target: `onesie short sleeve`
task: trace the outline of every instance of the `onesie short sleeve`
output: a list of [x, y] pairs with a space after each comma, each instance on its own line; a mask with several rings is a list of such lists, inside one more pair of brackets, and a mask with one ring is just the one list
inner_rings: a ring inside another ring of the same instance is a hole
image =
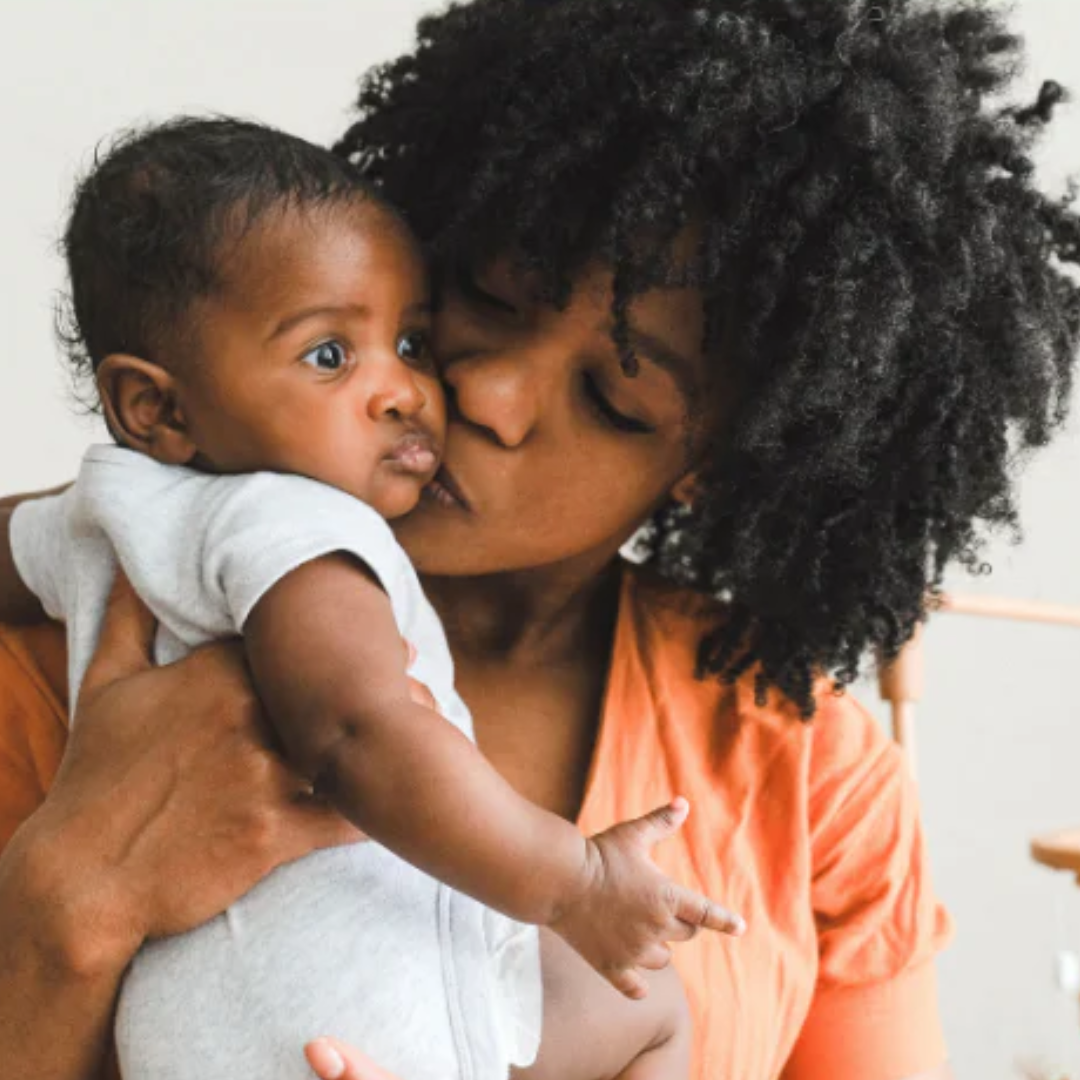
[[58, 495], [28, 500], [16, 507], [11, 519], [10, 542], [15, 566], [24, 583], [38, 598], [50, 618], [61, 620], [65, 618], [69, 602], [70, 532], [67, 524], [75, 494], [69, 489]]
[[204, 583], [208, 593], [222, 602], [237, 630], [242, 630], [256, 604], [274, 584], [302, 565], [334, 552], [350, 553], [370, 569], [397, 608], [400, 603], [399, 579], [403, 557], [386, 521], [365, 504], [331, 487], [299, 477], [274, 474], [258, 474], [237, 479], [222, 490], [205, 531]]
[[815, 720], [811, 758], [810, 821], [813, 874], [811, 896], [819, 944], [819, 968], [812, 1005], [784, 1074], [785, 1080], [898, 1080], [940, 1066], [947, 1056], [938, 1014], [933, 958], [951, 936], [951, 921], [933, 892], [916, 788], [900, 751], [870, 718], [849, 701], [822, 704]]
[[60, 496], [25, 503], [12, 518], [12, 546], [17, 570], [51, 616], [68, 623], [70, 699], [74, 702], [93, 653], [118, 564], [160, 624], [154, 650], [157, 663], [171, 663], [206, 642], [239, 635], [256, 604], [274, 584], [303, 564], [337, 552], [351, 554], [373, 573], [388, 595], [399, 626], [408, 627], [421, 606], [415, 575], [386, 522], [370, 507], [339, 490], [307, 478], [268, 472], [237, 475], [213, 475], [182, 467], [168, 466], [118, 446], [96, 446], [87, 451], [76, 483]]
[[255, 605], [272, 586], [301, 565], [337, 551], [352, 554], [373, 572], [395, 604], [404, 556], [385, 521], [371, 507], [336, 489], [305, 477], [267, 472], [237, 475], [210, 475], [189, 469], [159, 464], [143, 456], [115, 447], [95, 447], [88, 453], [73, 492], [77, 499], [72, 525], [77, 535], [100, 530], [142, 599], [187, 648], [241, 632]]

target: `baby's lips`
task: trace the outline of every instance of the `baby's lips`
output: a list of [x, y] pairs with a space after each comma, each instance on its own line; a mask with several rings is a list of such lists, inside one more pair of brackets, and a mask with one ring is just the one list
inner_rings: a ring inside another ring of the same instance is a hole
[[439, 465], [440, 455], [435, 441], [426, 433], [418, 432], [410, 432], [397, 440], [385, 458], [402, 471], [427, 478], [434, 474]]

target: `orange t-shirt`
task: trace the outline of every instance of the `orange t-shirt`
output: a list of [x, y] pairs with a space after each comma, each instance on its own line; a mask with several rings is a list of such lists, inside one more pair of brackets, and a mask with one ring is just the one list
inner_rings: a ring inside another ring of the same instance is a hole
[[[674, 951], [695, 1020], [694, 1080], [900, 1080], [941, 1064], [946, 1056], [938, 1015], [932, 958], [950, 935], [950, 922], [931, 889], [916, 794], [898, 750], [853, 699], [822, 693], [813, 724], [802, 723], [792, 706], [774, 694], [765, 707], [756, 707], [749, 678], [732, 687], [693, 677], [701, 602], [637, 569], [626, 570], [603, 717], [580, 820], [588, 834], [647, 811], [679, 793], [691, 800], [692, 814], [680, 834], [657, 849], [656, 860], [672, 877], [713, 897], [746, 917], [749, 931], [739, 940], [704, 933]], [[0, 631], [0, 845], [45, 797], [66, 739], [63, 640], [58, 627]]]

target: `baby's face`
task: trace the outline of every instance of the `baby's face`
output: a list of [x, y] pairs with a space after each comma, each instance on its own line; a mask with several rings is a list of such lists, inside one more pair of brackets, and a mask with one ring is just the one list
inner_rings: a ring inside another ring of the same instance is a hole
[[268, 212], [225, 262], [225, 290], [199, 308], [199, 358], [185, 366], [177, 387], [184, 416], [198, 453], [194, 464], [218, 472], [278, 471], [308, 476], [350, 493], [390, 519], [411, 511], [439, 465], [445, 432], [445, 403], [429, 346], [430, 303], [426, 270], [413, 240], [388, 212], [367, 201], [316, 210]]

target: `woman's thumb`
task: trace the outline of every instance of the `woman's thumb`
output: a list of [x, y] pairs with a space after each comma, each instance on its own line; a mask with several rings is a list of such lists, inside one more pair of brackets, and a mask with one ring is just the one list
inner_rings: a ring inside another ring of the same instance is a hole
[[82, 693], [100, 689], [120, 679], [148, 669], [153, 665], [153, 646], [156, 627], [154, 616], [137, 595], [124, 574], [118, 571], [107, 603], [98, 644], [83, 682]]
[[315, 1040], [305, 1046], [304, 1052], [309, 1065], [320, 1080], [398, 1080], [353, 1047], [336, 1039], [323, 1037]]

